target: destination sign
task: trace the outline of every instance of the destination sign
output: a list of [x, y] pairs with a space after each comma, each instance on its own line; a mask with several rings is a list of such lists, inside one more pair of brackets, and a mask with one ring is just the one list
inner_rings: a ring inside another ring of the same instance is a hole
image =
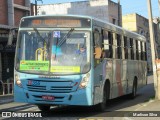
[[22, 19], [20, 27], [26, 27], [24, 28], [28, 27], [26, 28], [37, 27], [41, 28], [48, 27], [78, 27], [78, 28], [82, 27], [86, 28], [91, 27], [91, 20], [87, 18], [83, 18], [71, 17], [67, 16], [69, 17], [56, 16], [58, 17], [54, 16], [55, 17], [49, 16], [51, 17], [45, 16], [40, 16], [42, 17], [37, 16], [35, 17], [30, 17]]

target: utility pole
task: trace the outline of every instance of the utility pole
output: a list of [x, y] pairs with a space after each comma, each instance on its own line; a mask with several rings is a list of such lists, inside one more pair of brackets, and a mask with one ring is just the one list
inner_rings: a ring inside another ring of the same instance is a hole
[[35, 0], [35, 15], [37, 15], [37, 0]]
[[[157, 62], [157, 66], [158, 70], [157, 68], [158, 77], [158, 81], [157, 79], [158, 85], [157, 83], [158, 90], [157, 88], [158, 93], [157, 91], [157, 97], [159, 101], [160, 99], [160, 65], [159, 67], [160, 63], [160, 60], [156, 60], [159, 62]], [[160, 17], [158, 17], [158, 30], [160, 30]], [[159, 8], [159, 16], [160, 14], [160, 0], [158, 0]], [[158, 65], [158, 63], [159, 63], [159, 64]]]
[[158, 82], [157, 77], [158, 79], [157, 72], [156, 62], [155, 55], [155, 40], [154, 33], [153, 22], [152, 13], [151, 0], [147, 0], [148, 9], [149, 23], [150, 38], [151, 48], [152, 61], [153, 71], [154, 84], [155, 94], [155, 98], [156, 98], [160, 99], [160, 95], [159, 97], [158, 93], [159, 95], [158, 90]]
[[43, 5], [43, 0], [35, 0], [35, 15], [37, 15], [37, 8], [38, 10], [37, 5], [37, 1], [41, 1]]
[[159, 13], [158, 22], [158, 29], [160, 32], [160, 0], [158, 0], [159, 9]]
[[160, 0], [158, 0], [159, 6], [159, 16], [160, 14]]

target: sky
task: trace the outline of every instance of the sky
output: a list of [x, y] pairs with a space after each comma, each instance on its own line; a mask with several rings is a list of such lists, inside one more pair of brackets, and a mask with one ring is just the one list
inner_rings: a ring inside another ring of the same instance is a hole
[[[124, 15], [132, 13], [138, 13], [138, 14], [147, 18], [148, 18], [148, 13], [147, 0], [120, 0], [120, 4], [122, 5], [122, 15]], [[152, 8], [152, 16], [155, 17], [160, 17], [160, 10], [158, 4], [158, 0], [151, 0]], [[60, 3], [72, 2], [81, 1], [88, 1], [86, 0], [42, 0], [43, 2], [43, 4], [47, 4]], [[41, 4], [42, 4], [41, 0], [36, 0], [39, 1], [36, 3]], [[111, 0], [117, 3], [118, 0]], [[33, 4], [35, 0], [31, 0], [31, 1]]]

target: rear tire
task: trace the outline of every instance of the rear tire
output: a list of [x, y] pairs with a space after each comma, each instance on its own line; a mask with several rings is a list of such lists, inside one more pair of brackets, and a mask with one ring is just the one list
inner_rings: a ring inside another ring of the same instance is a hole
[[50, 110], [50, 106], [44, 105], [37, 105], [39, 109], [39, 110], [44, 111], [49, 111]]

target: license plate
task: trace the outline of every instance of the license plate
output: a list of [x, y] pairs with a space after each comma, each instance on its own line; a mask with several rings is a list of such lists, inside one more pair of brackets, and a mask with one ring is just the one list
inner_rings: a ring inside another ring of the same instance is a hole
[[53, 96], [49, 96], [47, 95], [45, 96], [46, 95], [42, 96], [42, 99], [47, 100], [54, 100], [56, 98]]

